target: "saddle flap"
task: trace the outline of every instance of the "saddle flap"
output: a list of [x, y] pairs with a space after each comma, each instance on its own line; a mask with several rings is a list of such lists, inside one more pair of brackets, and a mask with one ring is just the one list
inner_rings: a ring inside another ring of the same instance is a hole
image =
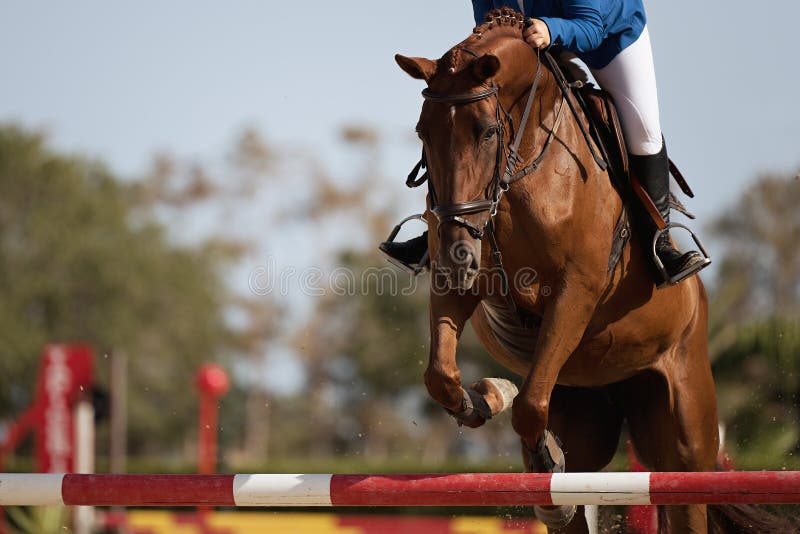
[[587, 83], [579, 89], [593, 122], [611, 161], [612, 168], [622, 175], [627, 175], [629, 162], [621, 125], [612, 99], [610, 94]]

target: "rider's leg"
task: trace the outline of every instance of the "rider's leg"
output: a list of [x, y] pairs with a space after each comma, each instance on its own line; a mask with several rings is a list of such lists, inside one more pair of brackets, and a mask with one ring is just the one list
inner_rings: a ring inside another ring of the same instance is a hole
[[614, 99], [623, 129], [629, 154], [644, 156], [658, 154], [662, 147], [662, 139], [655, 72], [648, 29], [645, 27], [639, 39], [617, 55], [608, 65], [599, 69], [592, 69], [592, 74], [602, 88], [610, 93]]
[[[630, 171], [640, 182], [654, 203], [665, 222], [669, 224], [670, 218], [669, 189], [669, 171], [666, 147], [662, 146], [661, 150], [658, 154], [645, 156], [630, 155]], [[663, 231], [656, 242], [656, 252], [669, 278], [677, 282], [697, 272], [708, 264], [707, 260], [697, 251], [691, 251], [683, 253], [676, 249], [671, 240], [668, 231]]]
[[[592, 74], [601, 86], [613, 96], [618, 111], [631, 161], [631, 171], [637, 178], [654, 202], [665, 221], [669, 223], [669, 174], [668, 161], [661, 131], [655, 73], [649, 34], [646, 26], [639, 39], [624, 50], [605, 67], [592, 70]], [[683, 254], [676, 250], [670, 239], [668, 232], [663, 232], [657, 243], [657, 253], [664, 266], [669, 278], [676, 282], [697, 272], [708, 264], [706, 258], [694, 251]]]

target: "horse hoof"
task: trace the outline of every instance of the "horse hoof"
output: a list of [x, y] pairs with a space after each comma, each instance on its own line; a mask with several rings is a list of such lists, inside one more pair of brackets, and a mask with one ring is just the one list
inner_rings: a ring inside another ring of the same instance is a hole
[[576, 505], [563, 505], [559, 506], [534, 506], [534, 511], [536, 518], [549, 528], [555, 530], [565, 528], [572, 520], [576, 512]]
[[514, 398], [518, 395], [518, 389], [515, 384], [508, 380], [499, 378], [483, 378], [470, 386], [471, 389], [481, 394], [489, 405], [494, 416], [504, 411], [512, 406]]
[[528, 447], [523, 439], [521, 443], [523, 462], [526, 472], [553, 473], [565, 473], [565, 457], [563, 451], [557, 438], [552, 432], [545, 430], [537, 448], [533, 450]]

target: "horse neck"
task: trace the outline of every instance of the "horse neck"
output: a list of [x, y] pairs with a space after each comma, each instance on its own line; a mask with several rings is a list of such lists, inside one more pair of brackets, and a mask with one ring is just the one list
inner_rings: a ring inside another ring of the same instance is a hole
[[[562, 92], [554, 76], [550, 70], [542, 66], [541, 76], [532, 110], [520, 144], [521, 168], [539, 156], [562, 105], [561, 117], [556, 134], [545, 154], [540, 167], [512, 186], [507, 195], [513, 213], [531, 216], [533, 211], [545, 210], [569, 215], [574, 212], [588, 215], [599, 220], [614, 218], [621, 208], [621, 200], [612, 185], [605, 171], [598, 167], [576, 120], [587, 122], [582, 112], [576, 105], [580, 118], [575, 117], [562, 97]], [[525, 107], [526, 94], [519, 101], [512, 114], [516, 126], [519, 122]], [[520, 79], [533, 80], [532, 72], [521, 75]], [[530, 224], [535, 221], [528, 220], [522, 224]]]

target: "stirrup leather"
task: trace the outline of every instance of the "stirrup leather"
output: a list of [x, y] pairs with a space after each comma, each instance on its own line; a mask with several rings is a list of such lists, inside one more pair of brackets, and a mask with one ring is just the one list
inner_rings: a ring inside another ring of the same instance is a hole
[[[384, 251], [379, 249], [380, 251], [391, 264], [408, 273], [414, 277], [425, 272], [429, 269], [429, 251], [425, 252], [418, 264], [407, 263], [391, 256]], [[419, 220], [427, 225], [427, 221], [423, 214], [415, 214], [405, 218], [395, 226], [385, 242], [394, 243], [397, 236], [404, 225], [411, 220]]]

